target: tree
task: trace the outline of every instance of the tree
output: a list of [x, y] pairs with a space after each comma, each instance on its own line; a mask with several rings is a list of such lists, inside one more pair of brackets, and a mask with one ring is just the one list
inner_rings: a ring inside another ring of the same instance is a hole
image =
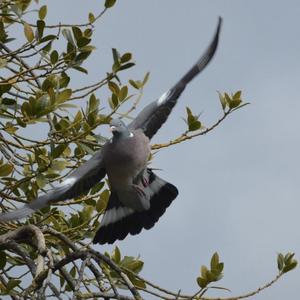
[[[134, 66], [132, 53], [121, 53], [116, 49], [112, 49], [112, 68], [102, 79], [85, 86], [72, 88], [72, 75], [78, 71], [84, 76], [88, 72], [84, 67], [84, 63], [91, 55], [95, 49], [92, 45], [93, 28], [104, 13], [115, 5], [116, 0], [106, 0], [102, 11], [96, 14], [90, 13], [86, 24], [50, 24], [46, 23], [47, 5], [39, 7], [37, 13], [29, 8], [35, 4], [30, 0], [4, 1], [0, 5], [0, 66], [1, 70], [0, 95], [0, 152], [0, 181], [1, 209], [5, 211], [35, 198], [39, 192], [44, 192], [67, 175], [105, 142], [105, 138], [96, 134], [94, 129], [106, 124], [116, 115], [126, 118], [136, 109], [143, 94], [143, 88], [147, 82], [149, 73], [139, 80], [129, 79], [125, 85], [119, 75]], [[204, 296], [211, 284], [221, 279], [224, 265], [216, 252], [212, 257], [209, 268], [202, 265], [197, 282], [200, 289], [193, 295], [185, 295], [178, 292], [172, 292], [152, 283], [139, 275], [145, 263], [138, 257], [122, 256], [118, 247], [111, 253], [102, 254], [94, 250], [89, 242], [99, 224], [99, 218], [105, 209], [110, 191], [104, 181], [100, 182], [86, 195], [42, 210], [27, 220], [13, 224], [1, 224], [0, 279], [1, 294], [16, 299], [43, 298], [51, 296], [61, 299], [65, 297], [76, 299], [108, 298], [123, 299], [138, 299], [149, 294], [165, 299], [197, 299]], [[246, 105], [242, 100], [240, 91], [233, 94], [220, 93], [221, 117], [212, 125], [205, 127], [190, 108], [186, 109], [187, 130], [177, 137], [165, 143], [153, 145], [153, 149], [170, 147], [182, 142], [208, 133], [214, 129], [232, 113]], [[295, 268], [297, 264], [293, 253], [278, 254], [278, 274], [273, 280], [257, 290], [244, 295], [230, 298], [235, 299], [250, 297], [273, 284], [285, 273]], [[100, 89], [107, 89], [110, 94], [108, 101], [111, 110], [103, 113], [97, 94]], [[47, 129], [47, 135], [42, 139], [37, 140], [29, 130], [42, 127]], [[24, 40], [15, 40], [11, 28], [23, 29], [24, 33]], [[70, 205], [75, 209], [70, 212], [62, 208]], [[126, 288], [130, 293], [123, 293], [119, 288]]]

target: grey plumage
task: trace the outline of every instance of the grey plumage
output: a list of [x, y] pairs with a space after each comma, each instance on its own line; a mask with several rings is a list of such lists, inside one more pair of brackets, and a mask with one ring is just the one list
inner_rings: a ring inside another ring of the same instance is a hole
[[100, 181], [106, 176], [106, 172], [103, 166], [102, 154], [101, 151], [97, 151], [92, 157], [92, 158], [83, 164], [74, 171], [57, 187], [40, 196], [35, 200], [25, 205], [25, 206], [14, 211], [0, 214], [0, 222], [5, 222], [20, 219], [30, 215], [35, 211], [47, 206], [55, 202], [71, 199], [80, 195], [88, 192], [90, 188]]
[[140, 129], [129, 132], [132, 134], [128, 136], [126, 131], [113, 137], [112, 141], [103, 146], [102, 150], [105, 167], [111, 188], [118, 196], [120, 202], [127, 206], [136, 210], [143, 210], [149, 208], [149, 200], [146, 194], [143, 195], [144, 182], [143, 181], [144, 177], [143, 175], [150, 153], [149, 139], [144, 135], [142, 131]]
[[113, 135], [112, 139], [105, 144], [100, 151], [96, 152], [92, 158], [73, 171], [60, 185], [21, 208], [11, 212], [0, 214], [0, 221], [5, 222], [26, 217], [35, 211], [55, 202], [73, 198], [86, 193], [107, 174], [110, 185], [111, 195], [101, 225], [94, 238], [94, 243], [112, 243], [118, 239], [123, 239], [129, 234], [137, 234], [144, 228], [150, 230], [176, 197], [178, 192], [176, 187], [155, 175], [151, 169], [147, 168], [147, 163], [150, 153], [150, 147], [149, 142], [158, 130], [167, 119], [178, 99], [188, 83], [203, 70], [213, 57], [217, 48], [222, 19], [220, 17], [217, 29], [213, 39], [206, 51], [189, 71], [169, 90], [158, 99], [145, 107], [127, 127], [120, 119], [112, 120], [110, 124]]

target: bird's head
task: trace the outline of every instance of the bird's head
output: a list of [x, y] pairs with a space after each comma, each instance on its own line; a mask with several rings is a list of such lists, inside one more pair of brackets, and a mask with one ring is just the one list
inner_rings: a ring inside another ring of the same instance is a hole
[[110, 123], [110, 129], [114, 137], [127, 137], [131, 136], [131, 134], [129, 130], [125, 124], [121, 119], [113, 119]]

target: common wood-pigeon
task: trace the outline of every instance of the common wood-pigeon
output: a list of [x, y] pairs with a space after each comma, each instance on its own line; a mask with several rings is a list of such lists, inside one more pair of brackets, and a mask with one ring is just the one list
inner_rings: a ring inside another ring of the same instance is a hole
[[203, 70], [213, 57], [217, 48], [222, 19], [220, 17], [213, 40], [206, 51], [187, 73], [170, 89], [157, 100], [146, 106], [127, 127], [120, 118], [112, 120], [110, 125], [113, 136], [111, 140], [105, 143], [103, 147], [93, 155], [90, 159], [75, 170], [57, 187], [40, 196], [33, 201], [14, 211], [0, 214], [0, 222], [5, 222], [22, 218], [28, 216], [37, 210], [56, 202], [73, 198], [88, 193], [93, 186], [104, 178], [107, 173], [111, 192], [107, 207], [99, 228], [92, 242], [101, 244], [110, 243], [124, 239], [129, 233], [133, 235], [140, 233], [143, 228], [150, 229], [164, 213], [166, 209], [177, 196], [178, 192], [177, 188], [159, 177], [146, 165], [150, 154], [150, 146], [149, 142], [168, 117], [182, 92], [190, 81]]

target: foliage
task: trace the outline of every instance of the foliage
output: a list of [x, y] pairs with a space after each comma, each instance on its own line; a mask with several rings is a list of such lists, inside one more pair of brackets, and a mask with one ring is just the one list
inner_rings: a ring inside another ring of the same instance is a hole
[[[116, 0], [102, 1], [103, 9], [99, 13], [89, 12], [85, 24], [50, 24], [47, 19], [48, 5], [40, 5], [30, 0], [2, 0], [0, 4], [0, 119], [0, 191], [2, 211], [6, 211], [35, 198], [39, 193], [43, 193], [61, 180], [103, 145], [106, 139], [94, 131], [109, 122], [114, 115], [128, 117], [137, 106], [149, 77], [149, 72], [141, 79], [128, 79], [126, 84], [120, 78], [120, 74], [134, 66], [133, 55], [128, 52], [122, 53], [116, 49], [112, 49], [112, 68], [100, 79], [87, 85], [74, 88], [74, 75], [76, 71], [86, 77], [88, 73], [85, 64], [95, 50], [92, 43], [95, 23], [116, 4]], [[51, 295], [59, 299], [63, 295], [78, 299], [100, 298], [141, 299], [140, 291], [162, 298], [190, 299], [202, 297], [214, 282], [221, 280], [224, 265], [216, 252], [212, 257], [210, 268], [203, 266], [197, 280], [200, 290], [194, 295], [185, 295], [168, 291], [139, 276], [144, 264], [140, 257], [122, 256], [118, 247], [111, 253], [102, 254], [95, 251], [86, 240], [92, 238], [108, 200], [109, 190], [105, 182], [99, 182], [88, 194], [62, 203], [58, 203], [35, 214], [23, 223], [0, 225], [0, 287], [1, 295], [9, 295], [13, 299], [42, 299]], [[246, 105], [239, 91], [231, 95], [219, 93], [222, 110], [221, 118], [207, 128], [188, 107], [186, 120], [187, 130], [176, 138], [165, 143], [153, 145], [152, 149], [161, 149], [207, 133], [216, 128], [228, 115]], [[270, 283], [275, 282], [281, 275], [295, 268], [297, 263], [293, 254], [278, 254], [279, 275]], [[109, 95], [106, 101], [98, 99], [99, 90], [103, 90]], [[130, 291], [132, 297], [123, 295], [119, 290], [124, 288]], [[23, 33], [23, 39], [13, 37], [16, 30]], [[60, 208], [72, 204], [72, 211]], [[43, 138], [34, 138], [38, 129], [39, 136], [43, 133]], [[103, 108], [109, 104], [109, 111]], [[251, 294], [259, 292], [263, 287]]]

